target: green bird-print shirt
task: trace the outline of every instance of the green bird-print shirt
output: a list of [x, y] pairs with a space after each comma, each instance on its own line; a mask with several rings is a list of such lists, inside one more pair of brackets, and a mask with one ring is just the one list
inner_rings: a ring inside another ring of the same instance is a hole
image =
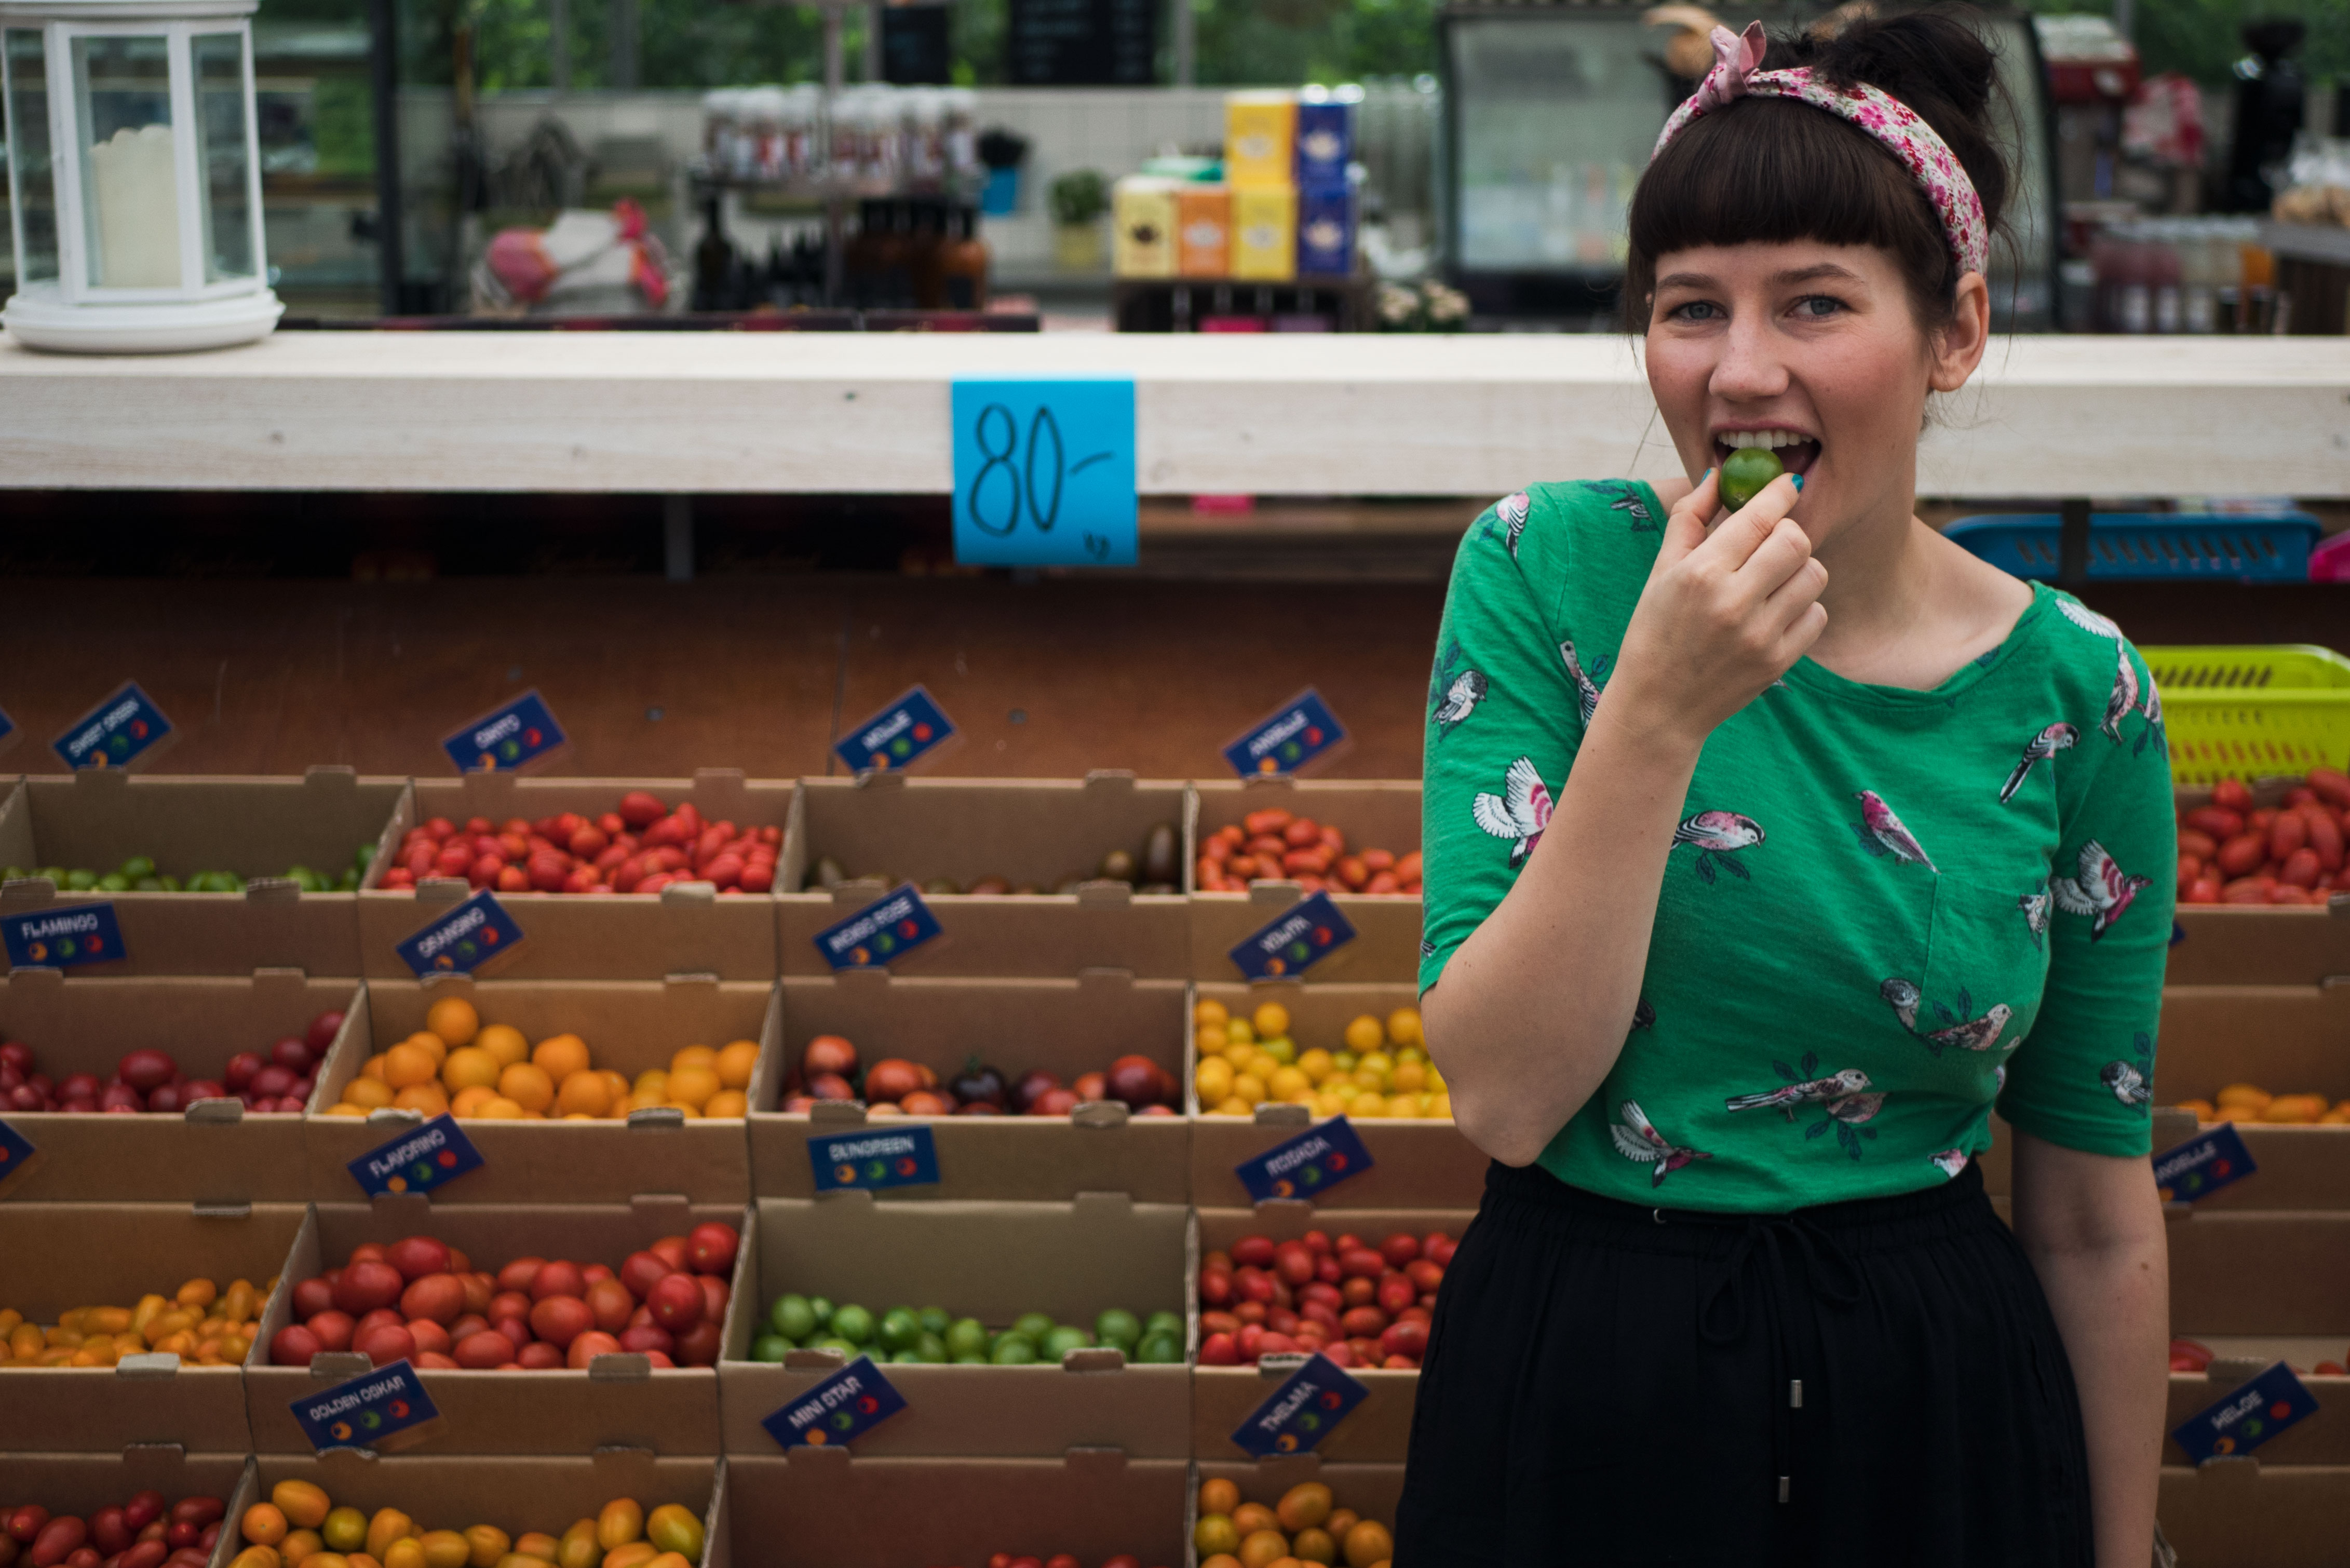
[[[1614, 1069], [1542, 1154], [1541, 1165], [1569, 1184], [1627, 1201], [1758, 1213], [1913, 1190], [1950, 1179], [1990, 1144], [1989, 1112], [2058, 1146], [2123, 1158], [2148, 1153], [2153, 1054], [2175, 891], [2176, 833], [2159, 701], [2143, 662], [2111, 622], [2054, 589], [2041, 587], [2005, 641], [1929, 691], [1856, 683], [1805, 659], [1710, 736], [1697, 766], [1664, 877], [1638, 1007]], [[1607, 482], [1540, 485], [1495, 504], [1469, 529], [1456, 557], [1430, 688], [1425, 748], [1423, 990], [1507, 893], [1547, 820], [1659, 550], [1666, 510], [1646, 484]]]

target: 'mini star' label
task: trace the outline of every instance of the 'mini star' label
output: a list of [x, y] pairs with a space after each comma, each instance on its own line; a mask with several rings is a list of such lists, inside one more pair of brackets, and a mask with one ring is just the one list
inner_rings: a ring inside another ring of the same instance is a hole
[[806, 1446], [818, 1447], [842, 1445], [907, 1407], [905, 1399], [879, 1371], [870, 1355], [859, 1355], [853, 1363], [820, 1381], [760, 1423], [781, 1447]]

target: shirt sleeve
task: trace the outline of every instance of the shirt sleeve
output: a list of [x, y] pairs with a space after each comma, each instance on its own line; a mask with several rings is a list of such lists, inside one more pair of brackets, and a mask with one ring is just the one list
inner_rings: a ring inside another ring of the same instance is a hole
[[1455, 557], [1430, 683], [1423, 770], [1424, 923], [1419, 982], [1423, 991], [1434, 984], [1450, 956], [1505, 897], [1550, 815], [1552, 802], [1575, 755], [1583, 732], [1582, 687], [1569, 668], [1573, 651], [1558, 628], [1566, 579], [1568, 533], [1561, 503], [1538, 490], [1512, 495], [1488, 508], [1467, 531]]
[[[2177, 829], [2167, 739], [2160, 722], [2134, 711], [2125, 715], [2118, 742], [2085, 722], [2075, 757], [2088, 764], [2065, 774], [2059, 794], [2061, 836], [2048, 886], [2050, 963], [2041, 1007], [2031, 1036], [2009, 1064], [1999, 1111], [2012, 1126], [2059, 1146], [2104, 1156], [2137, 1157], [2149, 1153], [2156, 1041], [2176, 895]], [[2124, 643], [2121, 658], [2133, 660], [2143, 691], [2152, 691], [2151, 680], [2136, 650]]]

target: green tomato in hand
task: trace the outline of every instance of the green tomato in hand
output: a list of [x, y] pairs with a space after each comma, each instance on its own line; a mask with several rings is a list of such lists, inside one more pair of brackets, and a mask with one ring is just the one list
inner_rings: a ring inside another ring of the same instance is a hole
[[1723, 463], [1720, 480], [1720, 497], [1724, 507], [1732, 512], [1744, 508], [1767, 484], [1785, 472], [1783, 462], [1772, 448], [1748, 447], [1734, 451]]

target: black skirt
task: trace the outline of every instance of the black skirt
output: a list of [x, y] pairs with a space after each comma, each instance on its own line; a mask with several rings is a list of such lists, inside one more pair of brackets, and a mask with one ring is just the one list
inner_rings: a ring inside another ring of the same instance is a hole
[[1569, 1187], [1542, 1169], [1498, 1166], [1440, 1290], [1413, 1424], [1396, 1540], [1395, 1568], [1689, 1563], [1831, 1568], [2088, 1568], [2093, 1553], [2084, 1435], [2069, 1361], [2031, 1264], [1986, 1198], [1975, 1167], [1933, 1190], [1752, 1217], [1637, 1207]]

